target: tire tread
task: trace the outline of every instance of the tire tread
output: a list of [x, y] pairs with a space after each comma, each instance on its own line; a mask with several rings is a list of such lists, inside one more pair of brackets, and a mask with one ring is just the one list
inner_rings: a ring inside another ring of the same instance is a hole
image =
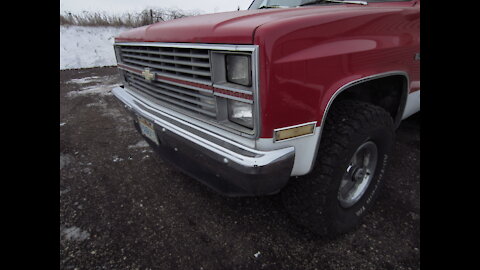
[[332, 186], [334, 179], [334, 172], [342, 158], [342, 155], [347, 149], [352, 136], [357, 133], [360, 133], [368, 127], [377, 126], [388, 127], [393, 133], [394, 131], [392, 118], [386, 111], [381, 108], [368, 103], [358, 101], [346, 100], [340, 102], [331, 108], [325, 124], [315, 167], [311, 173], [298, 179], [292, 179], [289, 184], [282, 193], [282, 197], [286, 208], [289, 213], [297, 222], [313, 231], [314, 233], [325, 236], [334, 236], [343, 232], [330, 218], [331, 214], [329, 212], [334, 202], [327, 200], [332, 191]]

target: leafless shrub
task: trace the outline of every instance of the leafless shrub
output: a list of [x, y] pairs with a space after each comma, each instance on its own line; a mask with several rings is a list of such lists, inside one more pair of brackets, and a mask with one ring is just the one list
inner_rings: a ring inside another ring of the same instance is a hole
[[202, 13], [198, 11], [186, 11], [178, 9], [166, 9], [160, 8], [158, 9], [146, 9], [137, 13], [125, 13], [121, 15], [110, 15], [104, 12], [90, 12], [84, 11], [79, 14], [74, 14], [70, 12], [64, 12], [64, 14], [60, 14], [60, 25], [98, 26], [113, 26], [134, 27], [138, 27], [162, 21], [167, 21], [184, 17], [200, 15]]

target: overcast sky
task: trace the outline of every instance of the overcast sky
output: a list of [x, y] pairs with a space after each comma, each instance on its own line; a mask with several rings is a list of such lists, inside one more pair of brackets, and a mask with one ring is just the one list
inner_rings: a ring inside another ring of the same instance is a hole
[[239, 5], [242, 10], [249, 8], [248, 7], [253, 0], [60, 0], [60, 12], [62, 13], [66, 11], [77, 13], [84, 11], [98, 11], [116, 14], [120, 14], [124, 12], [136, 12], [141, 11], [147, 8], [175, 8], [190, 11], [198, 11], [202, 13], [210, 13], [236, 10]]

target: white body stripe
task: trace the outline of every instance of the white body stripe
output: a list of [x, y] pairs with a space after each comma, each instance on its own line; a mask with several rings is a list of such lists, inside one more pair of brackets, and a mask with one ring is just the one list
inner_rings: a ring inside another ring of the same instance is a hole
[[402, 120], [410, 116], [419, 111], [420, 111], [420, 90], [418, 90], [416, 91], [408, 94], [408, 95], [404, 112], [402, 116]]
[[310, 172], [312, 164], [312, 161], [315, 157], [316, 147], [321, 129], [318, 127], [316, 127], [313, 135], [305, 136], [298, 137], [283, 141], [274, 142], [273, 138], [261, 138], [256, 141], [256, 149], [263, 151], [280, 149], [286, 147], [291, 146], [295, 148], [295, 156], [294, 165], [290, 176], [298, 176], [306, 174]]

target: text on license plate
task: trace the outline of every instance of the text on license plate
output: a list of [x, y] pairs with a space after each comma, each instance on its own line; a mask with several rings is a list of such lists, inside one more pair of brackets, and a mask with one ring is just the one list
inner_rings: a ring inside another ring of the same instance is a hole
[[138, 117], [139, 123], [140, 128], [143, 135], [144, 135], [148, 138], [154, 142], [158, 145], [159, 144], [158, 139], [155, 132], [153, 123], [141, 117]]

